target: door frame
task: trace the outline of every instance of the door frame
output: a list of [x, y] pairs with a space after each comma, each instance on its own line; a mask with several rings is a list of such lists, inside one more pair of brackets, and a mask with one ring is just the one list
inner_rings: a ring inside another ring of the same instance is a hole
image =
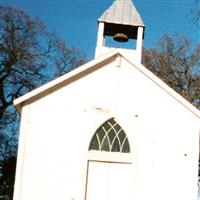
[[129, 164], [132, 165], [133, 163], [133, 159], [131, 153], [112, 152], [96, 151], [95, 151], [92, 150], [88, 152], [87, 167], [86, 173], [85, 188], [84, 200], [87, 200], [87, 192], [88, 186], [89, 170], [89, 166], [90, 162], [94, 162], [111, 163]]

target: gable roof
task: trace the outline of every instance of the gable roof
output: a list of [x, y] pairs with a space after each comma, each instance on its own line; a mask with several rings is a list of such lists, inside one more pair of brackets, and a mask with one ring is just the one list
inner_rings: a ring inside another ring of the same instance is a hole
[[99, 22], [103, 22], [117, 24], [127, 25], [136, 26], [140, 26], [144, 27], [144, 24], [139, 14], [131, 0], [115, 0], [112, 5], [108, 8], [98, 20]]
[[200, 111], [180, 95], [176, 92], [160, 79], [149, 70], [141, 64], [136, 64], [131, 61], [123, 52], [123, 50], [119, 49], [115, 49], [107, 54], [97, 58], [87, 63], [68, 73], [34, 90], [15, 100], [14, 101], [14, 105], [20, 113], [21, 109], [26, 102], [31, 100], [33, 101], [39, 97], [47, 95], [52, 92], [60, 88], [77, 80], [81, 77], [85, 75], [90, 73], [96, 69], [103, 65], [103, 66], [110, 62], [115, 60], [117, 61], [119, 57], [122, 57], [134, 67], [142, 73], [159, 87], [163, 89], [167, 94], [171, 96], [191, 112], [197, 117], [200, 119]]

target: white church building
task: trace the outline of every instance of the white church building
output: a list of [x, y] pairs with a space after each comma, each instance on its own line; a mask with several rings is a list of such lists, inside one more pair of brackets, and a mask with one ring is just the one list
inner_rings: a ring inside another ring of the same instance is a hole
[[[15, 100], [14, 104], [21, 115], [21, 122], [14, 194], [14, 200], [197, 200], [198, 186], [197, 188], [200, 121], [200, 111], [192, 105], [141, 64], [142, 50], [142, 43], [144, 36], [144, 24], [131, 0], [115, 0], [111, 6], [103, 14], [98, 21], [99, 25], [95, 58], [91, 61]], [[119, 42], [133, 42], [133, 49], [116, 48], [108, 47], [106, 42], [108, 37], [112, 37]]]

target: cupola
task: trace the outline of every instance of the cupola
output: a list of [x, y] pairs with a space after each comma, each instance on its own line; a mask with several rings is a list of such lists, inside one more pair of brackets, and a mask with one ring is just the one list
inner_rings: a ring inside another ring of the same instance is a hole
[[[137, 62], [141, 63], [142, 45], [144, 34], [144, 24], [139, 14], [131, 0], [115, 0], [111, 6], [106, 10], [98, 20], [98, 30], [97, 43], [95, 55], [95, 58], [100, 56], [115, 48], [113, 47], [107, 47], [106, 41], [107, 37], [112, 37], [116, 42], [123, 43], [127, 42], [131, 43], [132, 41], [133, 48], [130, 49], [122, 48], [123, 51], [126, 51], [127, 55], [130, 55], [130, 58]], [[134, 39], [136, 44], [134, 48]]]

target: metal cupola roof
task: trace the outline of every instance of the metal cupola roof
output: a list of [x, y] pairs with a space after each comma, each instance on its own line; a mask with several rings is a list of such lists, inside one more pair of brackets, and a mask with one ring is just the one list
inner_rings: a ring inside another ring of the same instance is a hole
[[100, 22], [115, 24], [128, 25], [130, 26], [143, 27], [145, 26], [139, 14], [132, 1], [130, 0], [115, 0], [112, 5], [108, 8], [98, 20]]

